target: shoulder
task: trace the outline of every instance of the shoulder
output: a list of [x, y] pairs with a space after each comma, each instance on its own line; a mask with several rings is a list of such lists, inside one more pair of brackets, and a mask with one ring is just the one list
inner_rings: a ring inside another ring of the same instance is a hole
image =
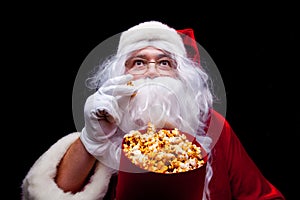
[[224, 146], [221, 148], [223, 148], [228, 145], [233, 138], [235, 138], [235, 134], [231, 126], [225, 117], [217, 111], [215, 110], [211, 110], [209, 119], [208, 119], [207, 123], [207, 127], [206, 134], [212, 138], [213, 142], [213, 146], [217, 145], [218, 146]]
[[216, 132], [219, 132], [220, 134], [224, 132], [225, 133], [224, 131], [229, 132], [227, 131], [232, 132], [232, 129], [229, 123], [225, 117], [217, 111], [212, 109], [210, 112], [210, 114], [209, 118], [207, 122], [207, 131], [206, 129], [207, 134], [213, 134], [213, 132], [215, 136]]

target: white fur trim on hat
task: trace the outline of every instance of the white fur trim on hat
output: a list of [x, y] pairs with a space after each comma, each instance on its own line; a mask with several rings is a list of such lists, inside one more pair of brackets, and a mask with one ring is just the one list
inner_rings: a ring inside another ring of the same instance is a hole
[[183, 41], [181, 37], [177, 32], [176, 30], [168, 26], [167, 25], [157, 21], [147, 21], [149, 22], [144, 22], [137, 25], [123, 32], [121, 35], [118, 47], [118, 53], [122, 52], [127, 46], [141, 41], [146, 41], [150, 42], [155, 41], [162, 41], [167, 42], [170, 47], [170, 49], [174, 52], [170, 52], [177, 54], [181, 56], [186, 56], [186, 50]]
[[71, 144], [80, 136], [80, 132], [76, 132], [66, 136], [62, 138], [49, 148], [33, 165], [24, 179], [22, 183], [22, 200], [63, 200], [92, 200], [103, 199], [107, 191], [110, 179], [112, 174], [110, 169], [100, 163], [95, 170], [95, 172], [92, 176], [89, 183], [85, 186], [83, 191], [73, 194], [69, 192], [65, 192], [57, 186], [54, 180], [57, 171], [57, 167], [60, 161]]

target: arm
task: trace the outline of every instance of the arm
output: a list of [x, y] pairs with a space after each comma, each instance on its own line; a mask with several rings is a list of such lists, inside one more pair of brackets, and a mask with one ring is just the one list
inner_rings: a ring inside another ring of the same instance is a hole
[[235, 199], [247, 199], [272, 200], [270, 199], [284, 200], [285, 198], [278, 189], [265, 178], [259, 169], [250, 157], [243, 146], [238, 138], [228, 123], [226, 121], [225, 126], [226, 131], [225, 132], [227, 142], [227, 147], [224, 148], [228, 150], [227, 153], [227, 161], [229, 179], [230, 181], [232, 194]]
[[[110, 168], [97, 161], [92, 169], [90, 174], [86, 177], [86, 181], [81, 190], [75, 193], [66, 192], [59, 187], [54, 179], [57, 177], [58, 169], [62, 173], [67, 173], [67, 168], [63, 169], [61, 164], [71, 158], [71, 155], [75, 156], [76, 155], [69, 152], [76, 152], [74, 147], [78, 145], [80, 135], [80, 131], [66, 135], [54, 144], [36, 160], [34, 164], [30, 169], [22, 183], [22, 200], [34, 199], [45, 200], [61, 199], [62, 200], [87, 199], [103, 199], [107, 192], [112, 172]], [[74, 167], [79, 163], [74, 163], [68, 163]], [[64, 174], [61, 177], [72, 176], [69, 174]]]
[[81, 190], [86, 183], [93, 168], [96, 162], [96, 158], [87, 152], [80, 139], [77, 139], [70, 147], [62, 159], [58, 167], [57, 171], [56, 182], [58, 186], [66, 192], [69, 191], [75, 193]]
[[[210, 184], [210, 194], [212, 198], [221, 199], [265, 200], [284, 200], [285, 198], [277, 188], [266, 179], [248, 154], [232, 128], [222, 115], [214, 111], [213, 110], [209, 128], [211, 134], [215, 134], [220, 131], [221, 132], [218, 138], [216, 135], [217, 141], [212, 150], [212, 161], [213, 175]], [[221, 126], [221, 129], [217, 128]]]
[[[121, 135], [116, 134], [116, 122], [121, 121], [120, 109], [118, 105], [117, 97], [124, 96], [130, 97], [134, 92], [134, 88], [126, 85], [127, 82], [132, 79], [131, 75], [111, 79], [100, 89], [88, 98], [85, 107], [85, 126], [81, 132], [65, 136], [49, 148], [34, 164], [24, 179], [22, 185], [22, 199], [41, 199], [45, 200], [60, 199], [102, 199], [107, 191], [111, 176], [117, 168], [117, 158], [118, 154], [117, 150]], [[116, 166], [113, 170], [111, 166]]]

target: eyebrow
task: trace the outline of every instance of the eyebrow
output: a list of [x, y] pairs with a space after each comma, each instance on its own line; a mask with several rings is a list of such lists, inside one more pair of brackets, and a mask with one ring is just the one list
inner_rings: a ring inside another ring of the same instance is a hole
[[[136, 55], [131, 57], [128, 59], [138, 58], [147, 59], [148, 56], [144, 54], [138, 54]], [[159, 54], [155, 56], [156, 59], [160, 59], [165, 57], [170, 58], [170, 56], [166, 54]]]

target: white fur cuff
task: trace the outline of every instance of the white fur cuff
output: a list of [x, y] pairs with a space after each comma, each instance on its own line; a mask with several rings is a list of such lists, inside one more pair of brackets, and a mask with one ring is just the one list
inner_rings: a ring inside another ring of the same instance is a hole
[[75, 194], [68, 192], [67, 193], [58, 187], [54, 181], [54, 177], [56, 176], [56, 170], [57, 166], [65, 153], [71, 144], [80, 136], [80, 132], [76, 132], [68, 135], [64, 137], [59, 140], [46, 151], [33, 165], [24, 179], [22, 185], [22, 200], [54, 200], [52, 199], [61, 200], [101, 200], [105, 195], [107, 191], [111, 175], [110, 169], [103, 165], [99, 164], [96, 169], [95, 173], [92, 176], [90, 182], [85, 186], [84, 190]]

